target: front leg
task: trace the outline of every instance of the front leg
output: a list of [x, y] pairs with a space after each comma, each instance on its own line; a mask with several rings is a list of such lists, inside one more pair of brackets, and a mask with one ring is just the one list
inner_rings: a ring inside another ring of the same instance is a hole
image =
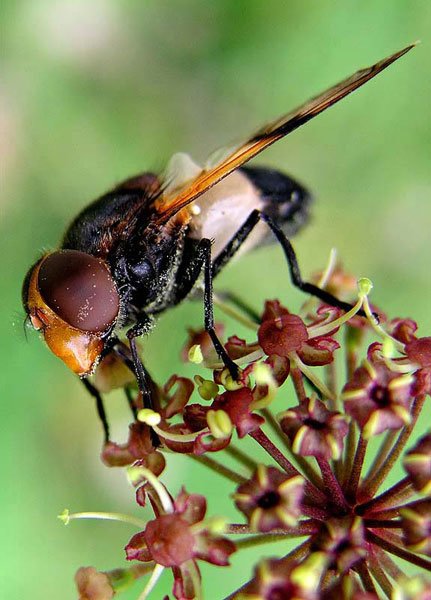
[[217, 335], [214, 328], [213, 297], [213, 267], [211, 257], [211, 240], [204, 238], [198, 243], [192, 269], [195, 275], [196, 281], [203, 266], [204, 270], [204, 326], [211, 339], [215, 349], [218, 355], [228, 369], [232, 378], [237, 381], [239, 377], [239, 368], [229, 356]]
[[101, 395], [97, 389], [85, 378], [81, 380], [84, 386], [90, 394], [96, 401], [96, 406], [98, 415], [103, 427], [104, 433], [104, 439], [106, 445], [109, 442], [110, 436], [109, 430], [109, 426]]
[[152, 326], [153, 322], [152, 318], [144, 313], [141, 313], [136, 324], [132, 328], [127, 331], [127, 337], [129, 342], [132, 358], [133, 368], [137, 381], [139, 389], [142, 394], [144, 407], [147, 408], [154, 409], [153, 405], [150, 382], [143, 364], [139, 356], [136, 342], [136, 338], [144, 334], [148, 333]]

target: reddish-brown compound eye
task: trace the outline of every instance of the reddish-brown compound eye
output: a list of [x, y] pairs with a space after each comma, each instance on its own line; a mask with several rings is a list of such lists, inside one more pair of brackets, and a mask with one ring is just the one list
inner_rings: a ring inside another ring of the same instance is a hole
[[43, 299], [50, 308], [64, 321], [73, 327], [82, 331], [95, 332], [101, 332], [107, 329], [114, 321], [118, 315], [120, 303], [115, 283], [112, 278], [107, 265], [101, 260], [91, 255], [76, 250], [61, 250], [48, 255], [41, 264], [38, 276], [38, 288]]

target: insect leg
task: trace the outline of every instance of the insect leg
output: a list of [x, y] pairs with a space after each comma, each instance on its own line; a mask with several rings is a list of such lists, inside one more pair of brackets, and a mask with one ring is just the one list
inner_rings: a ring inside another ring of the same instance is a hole
[[130, 409], [132, 413], [133, 417], [136, 422], [137, 419], [137, 408], [136, 408], [131, 388], [127, 385], [124, 389], [125, 395]]
[[264, 221], [271, 230], [283, 249], [288, 264], [291, 280], [294, 286], [306, 293], [310, 294], [320, 299], [326, 303], [340, 308], [346, 311], [350, 310], [352, 307], [349, 303], [343, 302], [328, 292], [311, 283], [305, 282], [302, 278], [296, 256], [292, 244], [282, 231], [270, 217], [258, 210], [252, 211], [247, 219], [224, 249], [214, 261], [212, 267], [212, 276], [215, 277], [224, 266], [234, 255], [260, 220]]
[[[151, 380], [139, 356], [139, 355], [136, 343], [136, 338], [148, 332], [151, 325], [152, 321], [147, 315], [143, 314], [135, 325], [131, 329], [127, 331], [127, 335], [129, 342], [132, 359], [133, 368], [137, 381], [139, 389], [142, 394], [144, 408], [154, 409], [154, 405], [152, 391]], [[160, 439], [154, 430], [150, 427], [150, 435], [154, 447], [160, 447]], [[130, 365], [130, 358], [129, 361], [125, 363]]]
[[239, 376], [239, 368], [228, 355], [223, 345], [216, 334], [214, 327], [213, 300], [213, 287], [212, 282], [213, 276], [212, 272], [211, 249], [211, 240], [203, 238], [199, 243], [196, 250], [196, 260], [202, 262], [204, 267], [204, 321], [205, 329], [209, 335], [217, 353], [225, 365], [228, 369], [231, 376], [236, 381]]
[[148, 332], [152, 321], [147, 315], [143, 314], [132, 328], [127, 331], [127, 337], [129, 341], [133, 368], [137, 381], [139, 389], [143, 396], [143, 401], [144, 407], [152, 409], [153, 405], [151, 393], [151, 386], [145, 369], [140, 359], [136, 343], [136, 338]]
[[109, 427], [106, 414], [103, 403], [102, 398], [98, 390], [86, 379], [81, 379], [84, 386], [90, 394], [96, 401], [96, 406], [99, 417], [103, 427], [104, 432], [105, 444], [109, 442]]

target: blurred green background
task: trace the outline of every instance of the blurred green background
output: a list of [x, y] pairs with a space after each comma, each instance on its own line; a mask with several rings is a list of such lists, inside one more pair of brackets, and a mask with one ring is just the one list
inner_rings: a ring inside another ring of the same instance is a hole
[[[76, 379], [31, 333], [25, 340], [19, 290], [24, 273], [43, 249], [55, 247], [67, 223], [86, 203], [123, 178], [144, 169], [161, 169], [173, 152], [187, 150], [199, 161], [219, 146], [242, 138], [263, 122], [282, 113], [345, 76], [420, 38], [423, 44], [348, 99], [266, 152], [257, 162], [286, 170], [308, 184], [316, 196], [312, 222], [295, 243], [305, 275], [325, 265], [330, 248], [336, 246], [348, 270], [374, 280], [373, 300], [390, 314], [417, 318], [422, 336], [430, 333], [431, 129], [430, 109], [431, 95], [431, 3], [427, 0], [344, 0], [327, 2], [230, 0], [217, 1], [3, 0], [0, 10], [3, 45], [0, 108], [2, 182], [0, 202], [1, 320], [1, 428], [2, 484], [0, 489], [1, 527], [1, 598], [16, 599], [76, 598], [72, 575], [81, 564], [107, 569], [122, 565], [123, 547], [134, 530], [122, 524], [78, 522], [65, 529], [55, 517], [66, 506], [73, 510], [113, 510], [139, 514], [123, 473], [104, 468], [98, 458], [102, 437], [93, 406]], [[218, 281], [218, 287], [239, 291], [258, 308], [264, 297], [300, 300], [287, 284], [283, 259], [277, 247], [267, 247], [227, 268]], [[202, 311], [198, 304], [187, 304], [166, 315], [145, 345], [146, 361], [157, 379], [163, 382], [171, 372], [190, 373], [178, 360], [187, 325], [200, 326]], [[190, 491], [210, 491], [210, 514], [226, 512], [231, 487], [180, 459], [166, 477], [173, 491], [184, 481]], [[211, 590], [206, 597], [219, 599], [250, 573], [250, 554], [242, 563], [236, 558], [237, 572], [207, 569]], [[116, 439], [124, 439], [128, 417], [123, 401], [114, 396], [108, 404]], [[169, 580], [156, 590], [154, 598], [169, 590]], [[139, 587], [124, 598], [137, 597]]]

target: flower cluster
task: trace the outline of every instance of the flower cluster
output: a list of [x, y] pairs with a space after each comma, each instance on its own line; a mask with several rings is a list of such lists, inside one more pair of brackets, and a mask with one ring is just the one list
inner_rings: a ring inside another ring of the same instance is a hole
[[[78, 570], [76, 580], [81, 600], [108, 600], [139, 578], [150, 574], [139, 599], [148, 598], [164, 568], [173, 571], [172, 595], [179, 600], [202, 598], [205, 587], [198, 564], [202, 560], [226, 569], [231, 555], [250, 545], [260, 549], [272, 541], [286, 541], [286, 550], [275, 556], [259, 550], [253, 572], [228, 597], [232, 599], [371, 600], [389, 596], [397, 600], [430, 600], [431, 582], [421, 573], [431, 569], [431, 431], [412, 444], [409, 440], [431, 388], [431, 337], [417, 337], [417, 324], [410, 319], [388, 319], [368, 302], [369, 280], [358, 281], [358, 300], [347, 313], [309, 298], [296, 315], [277, 300], [267, 301], [258, 322], [243, 316], [250, 329], [250, 341], [232, 335], [224, 344], [229, 355], [241, 368], [239, 379], [235, 382], [216, 355], [205, 332], [191, 331], [183, 356], [200, 365], [194, 381], [174, 374], [163, 387], [154, 386], [154, 409], [143, 408], [139, 393], [134, 399], [139, 419], [131, 425], [129, 440], [124, 446], [108, 442], [101, 455], [108, 466], [128, 466], [129, 477], [136, 488], [137, 505], [151, 507], [154, 516], [147, 521], [130, 517], [138, 529], [124, 549], [131, 567], [102, 573], [89, 566]], [[232, 484], [232, 500], [242, 519], [233, 524], [218, 516], [207, 516], [206, 498], [182, 488], [174, 495], [162, 483], [172, 453], [183, 453]], [[350, 278], [336, 270], [332, 278], [327, 273], [326, 286], [343, 298], [350, 289]], [[402, 464], [405, 475], [390, 486], [384, 484], [396, 464]], [[256, 457], [241, 447], [245, 438], [257, 447]], [[370, 439], [377, 438], [379, 448], [371, 450]], [[87, 516], [83, 513], [63, 517], [68, 520]], [[292, 538], [300, 541], [292, 550]]]

